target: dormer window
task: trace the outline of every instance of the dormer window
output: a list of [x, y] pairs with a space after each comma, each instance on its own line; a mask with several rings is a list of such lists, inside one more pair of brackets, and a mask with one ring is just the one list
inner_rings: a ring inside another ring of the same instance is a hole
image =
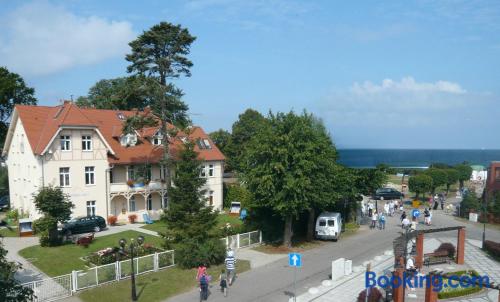
[[137, 143], [137, 134], [133, 133], [129, 133], [131, 134], [128, 134], [121, 136], [120, 140], [120, 144], [127, 147], [130, 146], [135, 146]]
[[64, 151], [71, 151], [71, 137], [68, 135], [61, 135], [60, 138], [60, 142], [61, 150]]
[[212, 149], [211, 144], [210, 146], [210, 141], [207, 139], [198, 139], [196, 142], [200, 150], [201, 149]]
[[124, 114], [122, 112], [118, 112], [120, 113], [117, 113], [117, 117], [118, 119], [123, 121], [124, 120], [126, 119]]
[[157, 146], [162, 144], [162, 139], [158, 137], [154, 137], [153, 140], [153, 145], [156, 145]]

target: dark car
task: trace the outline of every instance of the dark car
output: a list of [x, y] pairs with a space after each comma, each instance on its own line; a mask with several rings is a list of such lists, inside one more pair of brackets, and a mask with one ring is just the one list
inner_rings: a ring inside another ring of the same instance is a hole
[[10, 199], [8, 195], [5, 195], [0, 197], [0, 211], [1, 211], [9, 209], [10, 205]]
[[375, 195], [374, 194], [374, 199], [380, 200], [382, 199], [386, 200], [399, 199], [404, 197], [404, 196], [401, 192], [396, 190], [392, 188], [379, 188], [381, 189], [377, 189]]
[[106, 228], [106, 223], [104, 218], [100, 216], [83, 216], [79, 217], [76, 217], [63, 224], [60, 230], [63, 235], [68, 236], [74, 234], [78, 234], [92, 232], [99, 232]]

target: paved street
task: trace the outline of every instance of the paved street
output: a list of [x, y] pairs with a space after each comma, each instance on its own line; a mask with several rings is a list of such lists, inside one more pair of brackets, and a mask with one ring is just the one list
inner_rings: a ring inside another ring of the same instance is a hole
[[[299, 295], [305, 292], [311, 287], [316, 286], [324, 280], [329, 278], [331, 261], [341, 257], [353, 260], [353, 266], [361, 265], [365, 261], [392, 249], [392, 242], [401, 230], [399, 226], [399, 215], [388, 219], [386, 231], [368, 230], [365, 226], [355, 235], [343, 238], [337, 242], [331, 242], [317, 249], [303, 252], [303, 267], [297, 272], [297, 294]], [[226, 299], [218, 292], [216, 284], [211, 288], [212, 293], [208, 301], [287, 301], [293, 291], [293, 270], [288, 267], [288, 259], [284, 258], [241, 275], [229, 290], [229, 295]], [[460, 221], [449, 215], [444, 214], [439, 210], [434, 212], [432, 227], [438, 227], [462, 225], [466, 225], [466, 235], [468, 239], [482, 240], [482, 225]], [[198, 292], [196, 288], [190, 292], [174, 297], [168, 301], [195, 301], [198, 296]], [[495, 228], [487, 228], [487, 238], [500, 242], [500, 231]], [[443, 233], [438, 236], [451, 237], [456, 236], [456, 232]], [[427, 227], [419, 224], [420, 228]], [[438, 235], [427, 236], [431, 238]]]

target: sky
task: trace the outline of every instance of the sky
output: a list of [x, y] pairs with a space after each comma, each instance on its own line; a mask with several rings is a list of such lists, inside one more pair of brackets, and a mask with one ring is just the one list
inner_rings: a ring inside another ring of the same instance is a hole
[[191, 77], [175, 80], [175, 84], [183, 89], [193, 122], [208, 131], [229, 129], [245, 109], [253, 108], [264, 114], [280, 111], [310, 112], [323, 120], [338, 148], [402, 148], [459, 149], [500, 148], [500, 139], [497, 135], [500, 122], [500, 1], [327, 1], [261, 0], [121, 1], [16, 1], [0, 0], [0, 65], [21, 75], [35, 91], [40, 105], [57, 105], [62, 100], [87, 94], [89, 88], [99, 80], [125, 76], [128, 63], [124, 58], [130, 51], [128, 43], [157, 23], [166, 21], [184, 26], [197, 38], [192, 45], [189, 57], [194, 64]]

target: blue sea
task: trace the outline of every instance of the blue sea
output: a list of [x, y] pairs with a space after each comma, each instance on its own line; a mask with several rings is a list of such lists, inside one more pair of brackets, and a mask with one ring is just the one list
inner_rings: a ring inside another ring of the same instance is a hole
[[493, 161], [500, 161], [500, 150], [484, 149], [486, 150], [465, 150], [455, 149], [451, 150], [439, 149], [430, 150], [420, 149], [338, 149], [339, 155], [339, 162], [344, 165], [349, 167], [360, 168], [374, 167], [378, 164], [383, 163], [393, 167], [401, 167], [424, 168], [428, 167], [431, 163], [443, 163], [453, 165], [466, 162], [472, 165], [482, 165], [486, 167]]

